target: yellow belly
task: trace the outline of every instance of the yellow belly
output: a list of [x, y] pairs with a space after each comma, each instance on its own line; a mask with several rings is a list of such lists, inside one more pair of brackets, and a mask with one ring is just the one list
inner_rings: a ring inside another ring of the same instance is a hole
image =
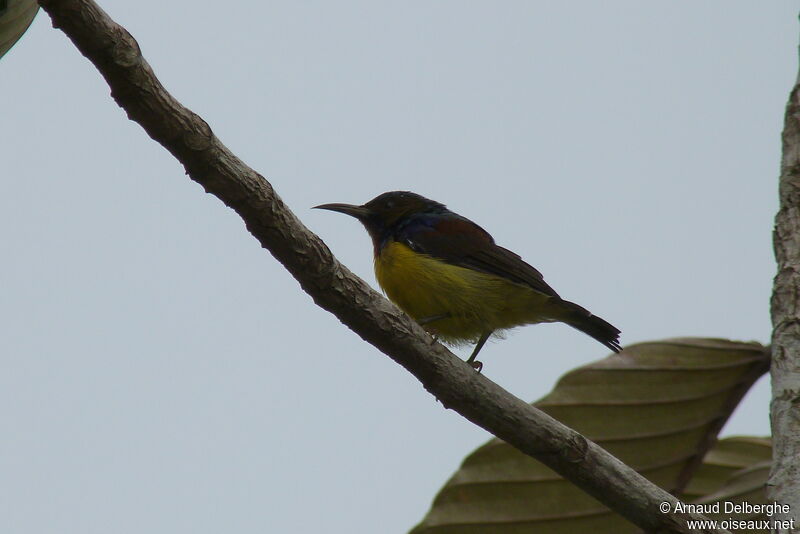
[[416, 253], [404, 244], [392, 242], [384, 246], [379, 256], [375, 258], [375, 271], [378, 282], [389, 298], [415, 320], [423, 322], [427, 319], [439, 316], [447, 316], [424, 324], [425, 328], [449, 343], [473, 342], [485, 332], [502, 330], [525, 324], [554, 321], [546, 312], [551, 298], [524, 285], [514, 283], [500, 277], [449, 264], [426, 255]]

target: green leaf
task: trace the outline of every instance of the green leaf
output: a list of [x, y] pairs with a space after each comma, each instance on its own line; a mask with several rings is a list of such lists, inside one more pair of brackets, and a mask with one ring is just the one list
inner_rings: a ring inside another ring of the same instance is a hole
[[4, 55], [21, 37], [30, 25], [39, 9], [38, 3], [34, 0], [20, 0], [14, 1], [4, 0], [0, 0], [0, 58]]
[[[769, 368], [769, 353], [761, 344], [702, 338], [684, 338], [632, 345], [620, 353], [569, 372], [560, 379], [553, 391], [534, 405], [592, 440], [655, 483], [672, 492], [681, 492], [697, 470], [725, 421], [751, 385]], [[540, 463], [495, 438], [472, 453], [437, 495], [430, 511], [412, 534], [508, 534], [544, 532], [550, 534], [583, 532], [623, 534], [640, 530]], [[707, 479], [685, 489], [691, 497], [722, 491], [742, 491], [745, 474], [739, 470], [752, 466], [745, 445], [731, 447], [723, 440], [707, 466]], [[765, 449], [757, 447], [759, 458], [761, 462]]]

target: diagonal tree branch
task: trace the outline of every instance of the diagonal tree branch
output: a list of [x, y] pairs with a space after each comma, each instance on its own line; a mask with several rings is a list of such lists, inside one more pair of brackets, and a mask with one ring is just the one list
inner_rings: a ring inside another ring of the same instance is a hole
[[[348, 327], [415, 375], [444, 405], [545, 464], [606, 505], [648, 531], [688, 533], [686, 519], [704, 519], [697, 515], [659, 512], [659, 504], [667, 501], [674, 511], [677, 499], [654, 485], [595, 444], [491, 382], [433, 340], [421, 327], [338, 262], [320, 239], [301, 224], [263, 177], [243, 163], [216, 138], [208, 124], [173, 98], [158, 81], [130, 33], [114, 22], [92, 0], [39, 0], [54, 22], [97, 68], [109, 84], [113, 98], [155, 140], [164, 146], [183, 164], [189, 176], [239, 214], [254, 237], [286, 267], [317, 304], [337, 316]], [[694, 529], [694, 533], [719, 531]]]

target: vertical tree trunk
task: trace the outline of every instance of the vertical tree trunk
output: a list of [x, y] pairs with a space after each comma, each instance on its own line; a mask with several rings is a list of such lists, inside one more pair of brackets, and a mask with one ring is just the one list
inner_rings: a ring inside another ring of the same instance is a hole
[[790, 506], [788, 514], [777, 514], [777, 519], [794, 519], [794, 527], [790, 532], [800, 532], [800, 85], [796, 82], [786, 107], [784, 129], [782, 137], [783, 149], [779, 189], [780, 207], [776, 217], [773, 239], [778, 268], [771, 303], [771, 315], [773, 324], [771, 377], [772, 381], [771, 421], [773, 438], [773, 463], [767, 487], [768, 498]]

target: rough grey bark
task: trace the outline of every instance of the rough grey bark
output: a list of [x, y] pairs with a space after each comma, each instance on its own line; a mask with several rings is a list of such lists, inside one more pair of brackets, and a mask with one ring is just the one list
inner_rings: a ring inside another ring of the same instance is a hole
[[[320, 239], [301, 224], [264, 178], [240, 161], [215, 136], [206, 122], [180, 104], [165, 90], [142, 57], [137, 43], [125, 29], [113, 22], [92, 0], [39, 0], [54, 22], [97, 68], [109, 84], [113, 97], [134, 121], [182, 163], [190, 177], [241, 215], [249, 232], [287, 268], [316, 303], [337, 316], [343, 323], [416, 376], [446, 407], [454, 409], [468, 419], [545, 464], [629, 520], [650, 532], [689, 533], [685, 520], [704, 518], [693, 514], [660, 513], [659, 504], [669, 502], [673, 510], [678, 501], [589, 440], [501, 388], [441, 346], [418, 325], [338, 262]], [[690, 532], [720, 532], [695, 529]]]
[[773, 440], [773, 462], [767, 487], [768, 498], [791, 506], [789, 514], [778, 514], [779, 519], [794, 519], [795, 528], [790, 532], [800, 532], [800, 85], [796, 82], [787, 103], [782, 141], [783, 150], [779, 188], [780, 207], [776, 216], [773, 240], [778, 269], [774, 282], [771, 309], [773, 327], [771, 376], [772, 386], [771, 420]]

